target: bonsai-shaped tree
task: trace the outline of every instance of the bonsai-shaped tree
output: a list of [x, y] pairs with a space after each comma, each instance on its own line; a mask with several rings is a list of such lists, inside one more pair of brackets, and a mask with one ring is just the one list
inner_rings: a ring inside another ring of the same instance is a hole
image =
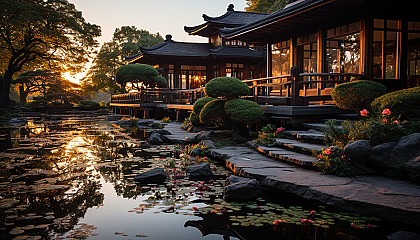
[[213, 79], [205, 85], [205, 89], [206, 97], [197, 101], [194, 106], [194, 114], [200, 115], [199, 116], [201, 124], [212, 125], [217, 125], [222, 123], [233, 128], [234, 132], [239, 134], [242, 136], [248, 136], [248, 132], [247, 125], [259, 122], [262, 118], [264, 113], [259, 105], [252, 101], [240, 99], [241, 96], [245, 96], [249, 94], [249, 87], [237, 78], [227, 77], [219, 77]]
[[146, 88], [152, 88], [156, 87], [163, 88], [167, 86], [167, 80], [162, 76], [160, 76], [158, 71], [153, 67], [149, 65], [145, 64], [129, 64], [120, 67], [116, 73], [116, 81], [120, 84], [124, 90], [130, 81], [132, 89], [139, 90]]

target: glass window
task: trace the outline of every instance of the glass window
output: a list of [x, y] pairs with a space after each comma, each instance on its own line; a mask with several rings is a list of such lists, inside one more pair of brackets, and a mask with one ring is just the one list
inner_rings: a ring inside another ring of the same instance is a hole
[[272, 45], [272, 76], [279, 76], [283, 75], [290, 74], [290, 42], [289, 40], [278, 43]]
[[244, 64], [230, 63], [226, 63], [226, 75], [227, 77], [231, 77], [238, 78], [238, 79], [243, 80], [244, 76], [243, 70], [244, 72], [243, 65]]
[[420, 22], [409, 22], [408, 25], [408, 52], [407, 56], [408, 56], [408, 72], [407, 87], [415, 87], [420, 86]]
[[201, 87], [205, 85], [206, 83], [206, 66], [183, 65], [182, 65], [181, 66], [181, 88], [184, 89], [192, 89]]
[[[398, 44], [400, 36], [400, 25], [398, 20], [392, 20], [374, 19], [373, 46], [373, 77], [377, 79], [383, 78], [388, 79], [395, 79], [397, 76], [397, 54]], [[380, 25], [375, 24], [379, 22], [384, 23], [383, 28], [379, 29]]]
[[332, 73], [359, 73], [360, 51], [360, 33], [356, 33], [343, 36], [327, 39], [326, 44], [326, 71]]

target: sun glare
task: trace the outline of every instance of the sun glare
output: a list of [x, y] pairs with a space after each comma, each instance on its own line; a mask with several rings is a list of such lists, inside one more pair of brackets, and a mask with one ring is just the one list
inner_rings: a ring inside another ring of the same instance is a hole
[[71, 72], [65, 72], [62, 74], [65, 79], [74, 83], [79, 84], [80, 84], [80, 80], [83, 76], [82, 77], [83, 73], [75, 74], [71, 74]]

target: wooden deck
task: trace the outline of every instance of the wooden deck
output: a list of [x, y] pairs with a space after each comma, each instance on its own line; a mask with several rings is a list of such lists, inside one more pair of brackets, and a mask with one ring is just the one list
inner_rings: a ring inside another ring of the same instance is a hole
[[[330, 94], [333, 88], [338, 84], [350, 81], [353, 78], [361, 78], [364, 76], [359, 74], [337, 73], [299, 73], [296, 67], [292, 67], [290, 75], [244, 80], [243, 82], [249, 86], [250, 94], [242, 98], [252, 100], [261, 105], [265, 113], [267, 119], [278, 119], [294, 123], [300, 119], [338, 114], [344, 112], [334, 106]], [[159, 117], [157, 113], [161, 112], [176, 115], [176, 120], [184, 120], [180, 117], [186, 117], [192, 110], [195, 101], [205, 96], [204, 88], [198, 88], [196, 89], [183, 90], [177, 89], [159, 89], [143, 90], [142, 92], [121, 94], [112, 96], [111, 105], [116, 113], [140, 117]]]

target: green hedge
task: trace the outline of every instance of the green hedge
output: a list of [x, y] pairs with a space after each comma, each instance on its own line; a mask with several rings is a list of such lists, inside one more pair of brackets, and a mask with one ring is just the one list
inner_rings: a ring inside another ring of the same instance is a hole
[[344, 83], [339, 85], [332, 91], [331, 95], [337, 107], [351, 110], [356, 112], [363, 109], [368, 107], [371, 102], [376, 98], [386, 93], [386, 87], [382, 84], [376, 82], [364, 80], [360, 80], [358, 81]]
[[200, 113], [203, 107], [209, 102], [215, 100], [215, 98], [205, 97], [204, 97], [200, 99], [195, 102], [193, 107], [193, 111], [196, 115], [200, 115]]
[[217, 98], [219, 97], [229, 99], [239, 98], [241, 96], [245, 96], [249, 95], [249, 87], [244, 83], [238, 79], [237, 78], [227, 77], [219, 77], [213, 79], [206, 84], [205, 89], [206, 95], [213, 98]]
[[89, 100], [82, 100], [81, 102], [80, 100], [79, 107], [83, 110], [98, 110], [100, 108], [100, 104], [96, 102]]
[[193, 112], [190, 115], [190, 122], [193, 124], [191, 125], [198, 126], [202, 125], [200, 121], [200, 119], [198, 115]]
[[225, 110], [228, 116], [233, 122], [249, 124], [255, 123], [259, 122], [262, 118], [264, 114], [263, 111], [260, 106], [256, 103], [252, 101], [241, 99], [234, 99], [226, 102], [225, 106]]
[[168, 83], [166, 79], [162, 76], [155, 76], [157, 77], [153, 77], [154, 83], [155, 83], [157, 87], [162, 88], [166, 88], [168, 85]]
[[199, 116], [200, 118], [200, 122], [207, 125], [219, 125], [223, 124], [226, 118], [226, 114], [224, 108], [224, 107], [226, 100], [221, 99], [217, 99], [212, 101], [211, 101], [204, 106]]
[[420, 119], [420, 87], [413, 88], [405, 89], [389, 93], [377, 98], [373, 101], [371, 105], [373, 111], [379, 114], [385, 109], [389, 109], [391, 112], [391, 116], [397, 117], [401, 116], [402, 120], [414, 119], [412, 118]]

